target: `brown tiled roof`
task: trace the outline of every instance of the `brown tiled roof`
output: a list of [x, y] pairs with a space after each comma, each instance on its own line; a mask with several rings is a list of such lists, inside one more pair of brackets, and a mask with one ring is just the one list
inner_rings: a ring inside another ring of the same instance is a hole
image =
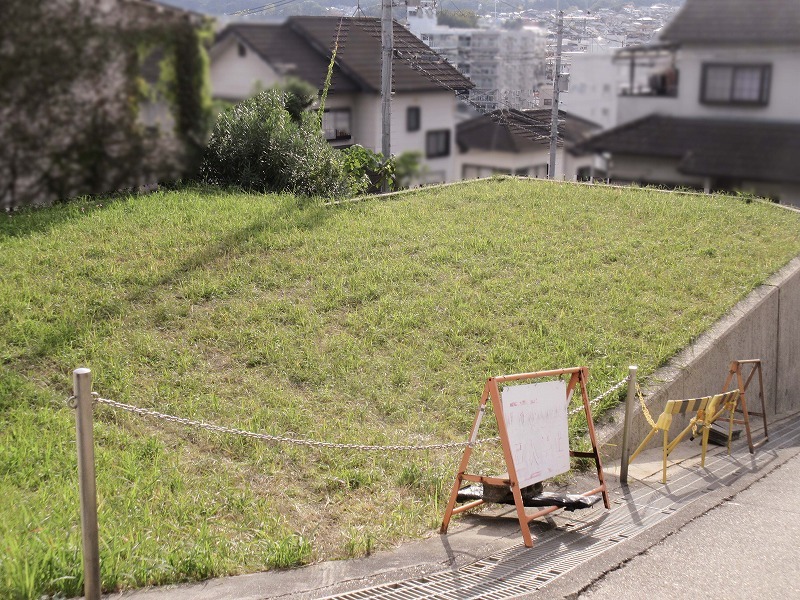
[[678, 171], [691, 175], [789, 183], [800, 183], [800, 122], [789, 123], [681, 118], [652, 115], [602, 133], [580, 144], [579, 150], [678, 159]]
[[[530, 110], [502, 109], [457, 124], [456, 136], [457, 142], [462, 150], [473, 149], [490, 150], [504, 152], [518, 153], [549, 146], [552, 113], [550, 109]], [[596, 131], [600, 126], [559, 110], [559, 146], [563, 140], [571, 144], [585, 139], [590, 131]]]
[[[219, 35], [219, 41], [233, 34], [244, 42], [282, 76], [293, 76], [306, 81], [321, 91], [324, 84], [330, 60], [314, 48], [294, 29], [283, 24], [261, 23], [245, 24], [231, 24]], [[352, 92], [360, 89], [359, 84], [342, 72], [341, 68], [335, 65], [332, 75], [330, 92]]]
[[[220, 39], [234, 34], [244, 41], [281, 74], [296, 76], [322, 89], [331, 57], [338, 36], [338, 47], [330, 92], [366, 91], [376, 93], [381, 90], [381, 22], [375, 18], [356, 18], [295, 16], [280, 24], [230, 24], [220, 35]], [[473, 84], [453, 67], [407, 30], [395, 22], [393, 30], [394, 57], [392, 63], [394, 92], [401, 92], [454, 90], [461, 91], [471, 88]]]
[[667, 42], [703, 44], [739, 44], [743, 43], [768, 44], [800, 44], [800, 0], [686, 0], [682, 8], [660, 34], [660, 39]]

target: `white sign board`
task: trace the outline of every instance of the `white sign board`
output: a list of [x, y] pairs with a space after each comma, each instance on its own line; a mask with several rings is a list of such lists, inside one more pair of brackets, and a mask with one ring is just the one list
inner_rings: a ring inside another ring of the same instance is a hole
[[568, 471], [570, 466], [566, 386], [566, 382], [562, 380], [536, 383], [506, 386], [501, 393], [503, 416], [515, 470], [521, 488]]

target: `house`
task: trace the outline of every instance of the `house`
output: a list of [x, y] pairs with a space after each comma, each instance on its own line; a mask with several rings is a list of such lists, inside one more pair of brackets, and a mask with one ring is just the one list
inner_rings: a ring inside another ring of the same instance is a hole
[[800, 102], [800, 3], [795, 0], [689, 0], [663, 30], [656, 44], [621, 49], [615, 57], [629, 66], [629, 76], [618, 102], [619, 125], [587, 141], [580, 148], [607, 156], [609, 177], [614, 181], [689, 187], [711, 191], [742, 191], [772, 198], [782, 203], [800, 205]]
[[[238, 23], [229, 25], [220, 34], [210, 52], [211, 61], [210, 74], [213, 96], [220, 99], [238, 101], [253, 95], [260, 88], [268, 88], [290, 77], [304, 80], [322, 92], [333, 56], [332, 76], [325, 103], [323, 129], [328, 141], [337, 148], [358, 144], [375, 151], [381, 151], [381, 21], [373, 18], [317, 17], [295, 16], [282, 23]], [[391, 151], [395, 156], [407, 151], [421, 151], [425, 183], [452, 181], [456, 178], [453, 153], [457, 95], [472, 88], [471, 82], [400, 25], [394, 22], [393, 91], [391, 113]]]
[[[467, 179], [490, 176], [494, 174], [508, 174], [544, 178], [548, 177], [552, 111], [543, 109], [522, 111], [512, 109], [496, 111], [459, 123], [457, 127], [458, 163], [460, 178]], [[590, 179], [601, 174], [595, 171], [594, 156], [575, 156], [569, 149], [599, 130], [601, 126], [559, 110], [558, 141], [556, 156], [556, 179]]]

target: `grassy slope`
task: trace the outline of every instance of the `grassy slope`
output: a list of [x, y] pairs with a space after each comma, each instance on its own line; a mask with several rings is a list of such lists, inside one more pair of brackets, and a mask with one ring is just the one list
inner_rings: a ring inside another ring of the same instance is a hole
[[[763, 279], [800, 252], [799, 216], [764, 204], [735, 199], [515, 181], [492, 181], [423, 191], [393, 201], [298, 209], [293, 199], [190, 191], [126, 199], [103, 206], [86, 203], [0, 219], [0, 312], [6, 321], [0, 335], [0, 596], [38, 597], [42, 592], [80, 593], [79, 520], [72, 412], [64, 406], [73, 367], [90, 365], [102, 396], [179, 415], [252, 430], [342, 442], [433, 443], [465, 439], [485, 376], [584, 364], [591, 366], [590, 394], [596, 395], [621, 378], [633, 362], [645, 376], [697, 335]], [[430, 531], [441, 517], [442, 489], [450, 486], [459, 452], [411, 454], [343, 452], [261, 444], [145, 420], [104, 406], [96, 408], [102, 568], [105, 589], [198, 578], [364, 553], [377, 546]], [[494, 456], [477, 458], [489, 469]]]

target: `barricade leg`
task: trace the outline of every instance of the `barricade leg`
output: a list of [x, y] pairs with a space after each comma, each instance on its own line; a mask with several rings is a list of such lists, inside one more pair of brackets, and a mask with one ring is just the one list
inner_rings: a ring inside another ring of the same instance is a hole
[[701, 452], [701, 468], [705, 468], [705, 464], [708, 442], [710, 431], [710, 424], [704, 424], [703, 429], [702, 435]]
[[631, 456], [630, 455], [629, 463], [632, 462], [655, 435], [659, 429], [653, 428], [647, 435]]

